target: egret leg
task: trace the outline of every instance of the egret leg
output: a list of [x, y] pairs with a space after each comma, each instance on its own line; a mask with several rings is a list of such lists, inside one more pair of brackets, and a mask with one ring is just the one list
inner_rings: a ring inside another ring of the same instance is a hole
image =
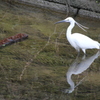
[[77, 56], [79, 57], [80, 53], [80, 51], [79, 51]]
[[80, 54], [80, 49], [77, 49], [78, 54], [77, 55], [78, 58]]
[[100, 48], [97, 50], [100, 51]]
[[86, 54], [84, 54], [84, 57], [83, 55], [82, 59], [83, 61], [86, 57]]
[[86, 53], [85, 49], [82, 49], [83, 53], [84, 51], [84, 56], [82, 57], [83, 61], [86, 57], [87, 56]]
[[82, 49], [82, 50], [86, 56], [86, 52], [85, 49]]

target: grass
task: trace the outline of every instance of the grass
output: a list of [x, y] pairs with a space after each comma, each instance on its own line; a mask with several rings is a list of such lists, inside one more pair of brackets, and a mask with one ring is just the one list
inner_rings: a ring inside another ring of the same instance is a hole
[[[55, 22], [61, 19], [53, 14], [50, 14], [53, 16], [48, 15], [49, 12], [48, 12], [41, 10], [35, 11], [36, 7], [33, 11], [25, 10], [20, 7], [19, 8], [15, 6], [9, 7], [9, 5], [3, 4], [1, 1], [0, 8], [0, 38], [1, 40], [7, 37], [12, 36], [19, 33], [24, 33], [28, 34], [29, 38], [27, 40], [19, 42], [16, 43], [5, 47], [0, 49], [0, 95], [1, 99], [3, 98], [7, 100], [60, 100], [66, 100], [66, 98], [69, 98], [69, 94], [68, 96], [60, 91], [64, 88], [68, 88], [69, 86], [66, 81], [66, 73], [71, 63], [75, 60], [77, 53], [69, 44], [66, 39], [65, 34], [66, 25], [61, 24], [59, 25], [54, 25], [54, 21]], [[96, 61], [88, 71], [88, 72], [93, 74], [92, 77], [90, 75], [87, 79], [80, 87], [79, 94], [76, 93], [78, 93], [77, 88], [71, 95], [72, 99], [74, 97], [78, 99], [82, 98], [89, 99], [81, 92], [85, 92], [84, 91], [94, 98], [96, 98], [96, 94], [97, 95], [99, 99], [99, 96], [100, 95], [93, 93], [97, 91], [91, 92], [96, 86], [96, 90], [98, 86], [99, 88], [99, 74], [94, 73], [96, 72], [100, 73], [99, 72], [99, 59], [96, 60]], [[72, 79], [74, 80], [76, 84], [85, 74], [83, 73], [81, 77], [76, 76], [76, 77]], [[90, 30], [92, 38], [96, 38], [96, 34], [93, 33], [95, 30]], [[90, 51], [92, 52], [88, 51], [88, 55], [94, 54], [95, 50]], [[95, 28], [98, 35], [100, 28]], [[91, 94], [88, 93], [88, 87], [89, 87]], [[73, 31], [77, 31], [79, 28], [75, 27], [77, 28]], [[64, 16], [65, 15], [61, 15], [63, 20]], [[91, 82], [92, 84], [90, 88], [90, 86]]]

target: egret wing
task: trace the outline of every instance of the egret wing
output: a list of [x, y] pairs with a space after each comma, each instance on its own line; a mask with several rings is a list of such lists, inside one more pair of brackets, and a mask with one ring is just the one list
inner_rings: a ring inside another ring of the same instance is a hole
[[99, 49], [99, 45], [100, 45], [97, 41], [95, 41], [88, 37], [82, 34], [76, 33], [72, 34], [72, 36], [73, 40], [79, 48], [86, 49], [90, 49], [95, 48]]

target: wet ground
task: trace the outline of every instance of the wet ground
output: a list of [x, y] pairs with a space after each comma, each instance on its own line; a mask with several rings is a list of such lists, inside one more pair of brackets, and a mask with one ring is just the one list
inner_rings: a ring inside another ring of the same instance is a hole
[[[67, 28], [69, 24], [65, 23], [59, 24], [57, 25], [53, 24], [57, 21], [62, 20], [67, 17], [65, 16], [67, 15], [59, 14], [54, 12], [46, 11], [42, 9], [34, 8], [28, 8], [28, 10], [26, 6], [21, 6], [21, 7], [4, 4], [1, 1], [0, 6], [0, 38], [1, 40], [8, 37], [15, 35], [19, 33], [24, 33], [28, 34], [29, 38], [23, 41], [19, 42], [18, 42], [8, 46], [4, 46], [3, 48], [0, 48], [0, 100], [100, 100], [100, 59], [98, 50], [87, 50], [87, 57], [83, 59], [83, 54], [82, 51], [80, 55], [77, 59], [77, 52], [70, 45], [67, 40], [65, 35], [66, 29]], [[95, 21], [97, 20], [92, 21], [91, 19], [85, 18], [76, 17], [75, 20], [89, 28], [86, 32], [82, 31], [79, 27], [76, 26], [73, 31], [74, 32], [79, 32], [84, 34], [100, 42], [100, 21]]]

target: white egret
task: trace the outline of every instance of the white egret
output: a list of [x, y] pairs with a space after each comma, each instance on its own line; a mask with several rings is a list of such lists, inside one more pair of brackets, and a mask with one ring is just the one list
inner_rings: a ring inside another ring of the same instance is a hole
[[85, 30], [84, 31], [86, 30], [83, 28], [88, 28], [84, 26], [75, 21], [72, 17], [69, 17], [61, 21], [56, 22], [56, 24], [59, 23], [65, 22], [69, 22], [70, 23], [69, 27], [68, 27], [66, 32], [66, 36], [69, 42], [78, 52], [79, 55], [80, 50], [81, 48], [84, 53], [85, 55], [86, 53], [86, 49], [95, 49], [93, 48], [97, 49], [100, 49], [100, 43], [82, 34], [78, 33], [71, 34], [72, 32], [72, 30], [76, 23], [81, 29]]

